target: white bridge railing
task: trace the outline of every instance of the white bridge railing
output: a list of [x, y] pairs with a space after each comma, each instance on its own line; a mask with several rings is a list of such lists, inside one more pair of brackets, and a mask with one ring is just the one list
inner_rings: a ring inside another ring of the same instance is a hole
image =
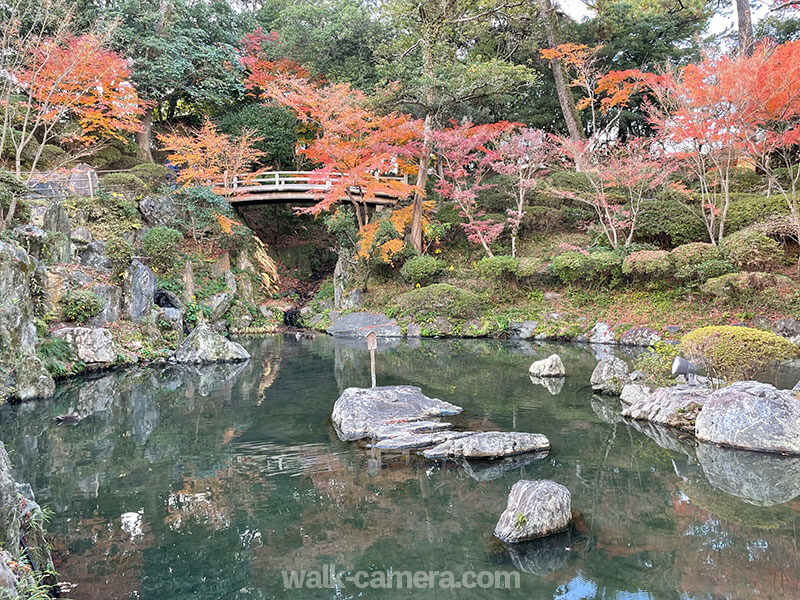
[[[337, 173], [332, 173], [323, 178], [318, 174], [308, 171], [268, 171], [254, 176], [237, 174], [231, 177], [226, 176], [217, 186], [222, 187], [230, 193], [245, 193], [291, 191], [323, 191], [330, 188], [334, 183], [341, 180], [347, 174]], [[378, 181], [400, 181], [408, 184], [408, 174], [398, 176], [392, 175], [374, 175]]]

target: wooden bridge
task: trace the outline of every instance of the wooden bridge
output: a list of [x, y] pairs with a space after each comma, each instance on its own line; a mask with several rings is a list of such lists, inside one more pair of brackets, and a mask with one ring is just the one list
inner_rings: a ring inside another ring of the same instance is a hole
[[[341, 173], [331, 173], [323, 180], [317, 173], [300, 171], [270, 171], [253, 177], [245, 175], [237, 175], [214, 186], [234, 206], [259, 204], [314, 203], [319, 202], [320, 196], [342, 177]], [[369, 201], [370, 205], [389, 206], [394, 205], [399, 198], [388, 194], [378, 194], [376, 198]], [[401, 181], [408, 184], [408, 175], [388, 176], [380, 175], [375, 178], [381, 181]], [[350, 188], [357, 198], [361, 194], [357, 188]]]

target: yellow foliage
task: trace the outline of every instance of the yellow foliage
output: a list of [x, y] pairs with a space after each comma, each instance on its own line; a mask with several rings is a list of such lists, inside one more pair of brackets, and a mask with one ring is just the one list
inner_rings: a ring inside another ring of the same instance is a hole
[[[389, 264], [394, 256], [402, 251], [404, 244], [402, 237], [413, 222], [413, 203], [393, 212], [389, 220], [401, 237], [392, 239], [380, 244], [375, 244], [375, 237], [378, 232], [381, 222], [380, 220], [363, 226], [359, 231], [359, 245], [358, 258], [367, 259], [374, 253], [384, 262]], [[423, 210], [421, 223], [424, 236], [430, 227], [430, 215], [434, 207], [434, 201], [425, 201], [422, 205]]]
[[257, 237], [253, 235], [253, 240], [256, 246], [256, 250], [251, 254], [256, 263], [260, 273], [260, 277], [262, 285], [267, 293], [272, 293], [276, 288], [276, 286], [279, 281], [279, 276], [276, 262], [268, 255], [266, 245]]

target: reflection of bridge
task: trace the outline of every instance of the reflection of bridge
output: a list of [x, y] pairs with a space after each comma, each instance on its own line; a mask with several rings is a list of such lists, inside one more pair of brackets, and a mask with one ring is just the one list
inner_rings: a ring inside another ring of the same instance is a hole
[[[312, 172], [292, 171], [271, 171], [254, 177], [238, 175], [216, 186], [232, 205], [299, 203], [317, 203], [322, 193], [329, 189], [333, 183], [340, 180], [342, 175], [338, 173], [329, 174], [326, 178]], [[399, 198], [389, 194], [377, 194], [376, 198], [368, 202], [373, 205], [394, 205]], [[381, 175], [375, 177], [380, 181], [397, 181], [408, 182], [408, 176], [387, 176]], [[356, 198], [360, 195], [357, 189], [351, 188]]]

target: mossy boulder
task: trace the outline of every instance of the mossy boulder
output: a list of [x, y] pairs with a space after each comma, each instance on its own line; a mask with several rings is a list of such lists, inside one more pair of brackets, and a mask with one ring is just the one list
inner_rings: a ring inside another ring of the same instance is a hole
[[444, 283], [439, 283], [405, 292], [396, 299], [394, 308], [396, 313], [401, 316], [412, 316], [418, 321], [422, 321], [439, 316], [445, 317], [449, 319], [466, 320], [476, 317], [482, 312], [484, 305], [483, 300], [475, 293]]

